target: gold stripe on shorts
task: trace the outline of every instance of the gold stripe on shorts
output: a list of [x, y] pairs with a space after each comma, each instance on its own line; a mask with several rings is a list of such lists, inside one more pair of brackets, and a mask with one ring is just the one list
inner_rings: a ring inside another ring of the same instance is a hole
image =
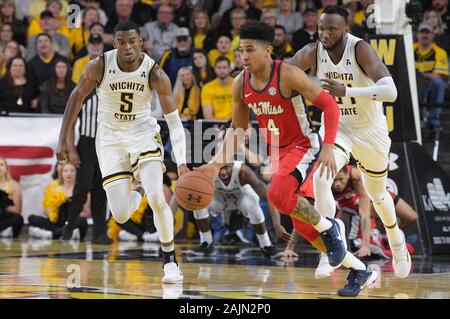
[[374, 177], [382, 177], [388, 174], [388, 168], [382, 171], [372, 171], [367, 169], [363, 167], [359, 161], [356, 161], [359, 169], [361, 170], [368, 175]]
[[351, 156], [351, 153], [347, 151], [340, 145], [335, 143], [333, 146], [335, 150], [336, 150], [341, 153], [349, 160]]
[[139, 161], [147, 158], [156, 157], [160, 157], [162, 154], [160, 150], [158, 148], [157, 150], [147, 151], [149, 152], [144, 152], [140, 154], [137, 161], [131, 165], [131, 169], [133, 173], [138, 167], [138, 165]]
[[134, 175], [130, 172], [126, 171], [124, 172], [120, 172], [113, 174], [107, 176], [102, 179], [103, 187], [112, 182], [122, 179], [128, 178], [132, 178], [133, 176]]

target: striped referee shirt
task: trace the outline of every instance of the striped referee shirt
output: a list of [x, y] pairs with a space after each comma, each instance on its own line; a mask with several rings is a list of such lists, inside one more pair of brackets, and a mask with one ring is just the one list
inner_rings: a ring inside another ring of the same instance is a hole
[[79, 115], [80, 124], [79, 129], [80, 136], [92, 138], [96, 137], [97, 126], [98, 108], [98, 98], [94, 89], [93, 92], [84, 100], [81, 111]]

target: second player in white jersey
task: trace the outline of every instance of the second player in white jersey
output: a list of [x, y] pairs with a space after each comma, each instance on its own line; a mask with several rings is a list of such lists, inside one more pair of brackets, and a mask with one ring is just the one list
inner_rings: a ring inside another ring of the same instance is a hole
[[157, 121], [150, 116], [150, 108], [152, 91], [149, 85], [149, 77], [152, 70], [155, 65], [155, 61], [146, 54], [140, 66], [135, 70], [131, 72], [126, 72], [120, 69], [117, 63], [117, 49], [104, 53], [104, 70], [103, 77], [97, 88], [97, 93], [99, 100], [99, 122], [105, 127], [115, 129], [123, 130], [132, 128], [139, 124], [144, 123], [152, 125], [156, 125]]
[[[338, 171], [348, 163], [352, 154], [360, 168], [362, 182], [380, 218], [385, 226], [393, 256], [393, 267], [396, 275], [401, 278], [408, 276], [411, 268], [411, 260], [406, 246], [404, 234], [398, 227], [393, 200], [386, 190], [389, 151], [391, 142], [388, 133], [386, 119], [382, 112], [382, 102], [395, 102], [397, 95], [396, 86], [387, 68], [380, 60], [374, 49], [366, 42], [348, 33], [348, 13], [345, 8], [338, 6], [329, 6], [324, 9], [318, 24], [318, 35], [321, 42], [307, 45], [297, 53], [290, 62], [305, 70], [310, 70], [318, 76], [323, 88], [336, 98], [341, 111], [338, 131], [335, 142], [334, 154]], [[316, 208], [322, 216], [334, 217], [336, 206], [331, 189], [333, 179], [320, 174], [318, 169], [313, 177]], [[366, 242], [357, 253], [358, 256], [370, 255], [369, 242]], [[342, 295], [352, 295], [358, 290], [356, 286], [344, 290]], [[328, 265], [328, 261], [322, 259], [319, 266]], [[359, 207], [369, 207], [367, 204]]]

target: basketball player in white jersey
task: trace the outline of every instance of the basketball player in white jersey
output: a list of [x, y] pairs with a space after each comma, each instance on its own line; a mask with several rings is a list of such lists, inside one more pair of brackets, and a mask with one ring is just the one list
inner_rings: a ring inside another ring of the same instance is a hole
[[[249, 218], [250, 222], [254, 229], [262, 252], [266, 257], [271, 258], [281, 257], [282, 252], [278, 252], [271, 242], [265, 224], [265, 217], [260, 205], [260, 198], [267, 199], [267, 186], [256, 175], [251, 169], [240, 161], [235, 161], [234, 164], [228, 164], [221, 167], [218, 177], [215, 180], [215, 195], [213, 201], [205, 208], [194, 212], [194, 216], [199, 227], [200, 231], [200, 246], [191, 252], [198, 255], [208, 255], [212, 253], [214, 249], [212, 235], [210, 225], [209, 215], [216, 216], [221, 213], [225, 214], [238, 209], [245, 217]], [[272, 211], [271, 215], [279, 213]]]
[[[159, 126], [155, 118], [150, 116], [150, 108], [152, 89], [157, 91], [165, 119], [168, 125], [180, 176], [186, 172], [186, 149], [184, 130], [172, 94], [170, 80], [163, 70], [147, 55], [141, 51], [142, 41], [138, 27], [134, 22], [126, 21], [116, 25], [113, 34], [115, 50], [107, 51], [103, 56], [89, 62], [78, 84], [71, 94], [66, 108], [60, 133], [57, 151], [58, 160], [75, 161], [74, 134], [74, 126], [84, 98], [96, 87], [99, 100], [98, 130], [96, 140], [96, 149], [103, 178], [103, 186], [106, 192], [110, 209], [117, 223], [125, 223], [138, 206], [144, 194], [148, 196], [148, 202], [154, 213], [154, 219], [161, 243], [163, 253], [164, 283], [182, 283], [183, 276], [177, 264], [174, 252], [174, 241], [173, 216], [164, 196], [163, 189], [163, 172], [165, 168], [163, 161], [163, 148], [159, 134]], [[131, 181], [134, 175], [142, 184], [141, 189], [132, 190]]]
[[[411, 268], [411, 259], [406, 246], [404, 234], [398, 227], [393, 200], [386, 189], [388, 166], [388, 158], [391, 141], [388, 135], [386, 118], [383, 113], [382, 102], [395, 102], [397, 95], [396, 86], [386, 66], [381, 62], [373, 48], [366, 42], [348, 33], [347, 18], [348, 14], [345, 8], [337, 6], [328, 6], [321, 15], [318, 24], [319, 42], [308, 45], [296, 53], [290, 62], [304, 70], [311, 70], [322, 82], [322, 87], [335, 97], [341, 112], [338, 131], [335, 142], [334, 152], [338, 171], [348, 163], [351, 154], [355, 157], [362, 174], [363, 184], [376, 210], [386, 229], [393, 255], [393, 266], [396, 277], [407, 278]], [[314, 178], [315, 207], [322, 216], [334, 217], [336, 209], [331, 187], [334, 177], [328, 179], [315, 173]], [[327, 267], [327, 258], [324, 254], [318, 267]]]

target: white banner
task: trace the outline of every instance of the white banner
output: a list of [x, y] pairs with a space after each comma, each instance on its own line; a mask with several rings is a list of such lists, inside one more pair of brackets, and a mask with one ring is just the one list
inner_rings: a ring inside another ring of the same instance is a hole
[[59, 132], [62, 121], [62, 117], [34, 117], [30, 118], [26, 117], [0, 117], [0, 157], [5, 157], [9, 165], [12, 177], [19, 182], [22, 190], [22, 214], [27, 224], [27, 217], [32, 214], [43, 215], [42, 200], [45, 187], [52, 181], [51, 176], [57, 161], [55, 154]]

